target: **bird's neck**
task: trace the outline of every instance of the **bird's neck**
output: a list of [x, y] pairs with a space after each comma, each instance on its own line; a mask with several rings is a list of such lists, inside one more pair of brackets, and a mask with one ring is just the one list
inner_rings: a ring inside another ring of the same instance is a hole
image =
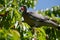
[[24, 11], [22, 15], [23, 16], [27, 14], [27, 11]]

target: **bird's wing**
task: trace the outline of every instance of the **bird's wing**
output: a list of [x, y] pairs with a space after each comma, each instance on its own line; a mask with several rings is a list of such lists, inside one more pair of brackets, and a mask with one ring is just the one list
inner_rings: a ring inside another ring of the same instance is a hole
[[49, 19], [48, 16], [44, 16], [41, 14], [36, 13], [38, 12], [29, 12], [29, 15], [34, 17], [35, 18], [36, 18], [40, 20], [48, 20]]
[[39, 18], [44, 19], [46, 18], [40, 14], [36, 13], [35, 13], [30, 14], [35, 17], [41, 19]]
[[58, 24], [51, 20], [48, 20], [49, 18], [45, 16], [44, 16], [41, 14], [39, 14], [35, 12], [30, 12], [29, 15], [32, 16], [33, 20], [35, 18], [36, 21], [38, 19], [40, 21], [52, 24], [56, 26], [58, 26]]

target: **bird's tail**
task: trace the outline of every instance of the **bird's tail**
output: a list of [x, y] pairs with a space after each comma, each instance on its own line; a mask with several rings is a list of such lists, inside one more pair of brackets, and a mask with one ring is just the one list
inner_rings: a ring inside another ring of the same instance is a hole
[[46, 20], [45, 22], [50, 23], [56, 26], [60, 26], [58, 24], [50, 20]]
[[55, 26], [53, 27], [56, 27], [59, 31], [60, 29], [60, 25], [56, 23], [51, 20], [46, 20], [45, 22], [49, 23], [53, 25]]

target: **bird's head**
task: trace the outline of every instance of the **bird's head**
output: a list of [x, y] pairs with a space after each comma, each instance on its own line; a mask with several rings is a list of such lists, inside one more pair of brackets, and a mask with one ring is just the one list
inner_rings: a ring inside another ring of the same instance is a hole
[[23, 13], [26, 13], [27, 11], [27, 10], [26, 6], [21, 6], [19, 11]]

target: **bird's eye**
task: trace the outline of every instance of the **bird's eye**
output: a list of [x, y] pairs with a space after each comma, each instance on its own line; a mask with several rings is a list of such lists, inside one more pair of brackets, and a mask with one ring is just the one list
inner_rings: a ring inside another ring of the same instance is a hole
[[22, 12], [24, 12], [24, 7], [20, 7], [19, 11]]
[[19, 10], [21, 12], [26, 13], [27, 11], [26, 7], [25, 6], [21, 6]]
[[24, 10], [24, 7], [21, 7], [21, 10]]

